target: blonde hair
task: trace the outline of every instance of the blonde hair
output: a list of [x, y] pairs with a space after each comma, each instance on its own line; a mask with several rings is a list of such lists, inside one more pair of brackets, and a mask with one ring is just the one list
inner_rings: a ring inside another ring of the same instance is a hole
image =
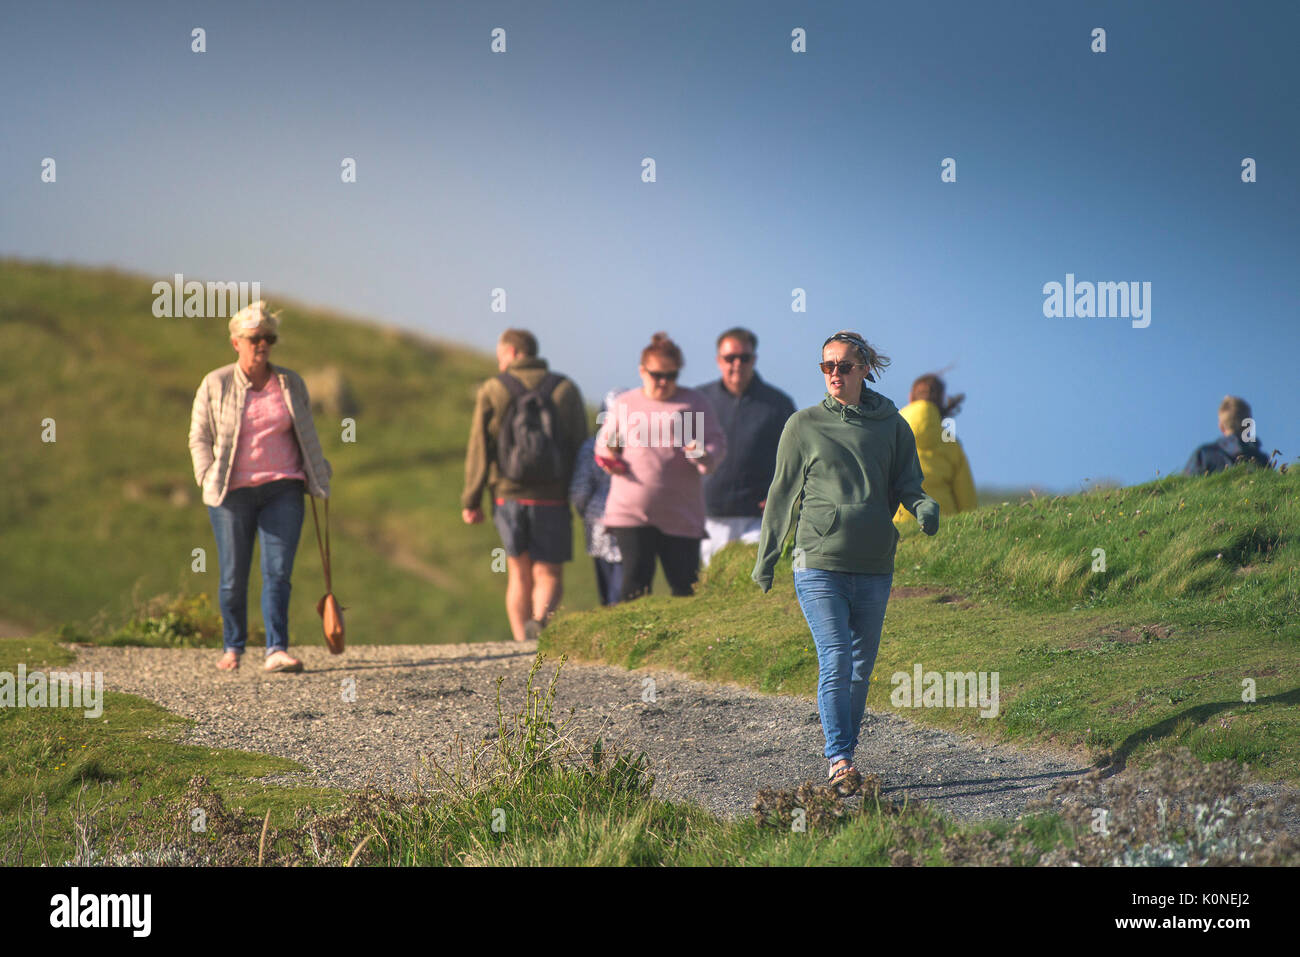
[[1228, 427], [1233, 434], [1240, 435], [1243, 430], [1244, 420], [1252, 417], [1252, 411], [1248, 402], [1239, 397], [1229, 395], [1224, 397], [1219, 407], [1219, 420], [1221, 427]]
[[236, 338], [247, 338], [260, 329], [278, 335], [280, 311], [271, 312], [264, 300], [257, 300], [235, 313], [228, 322], [229, 336]]

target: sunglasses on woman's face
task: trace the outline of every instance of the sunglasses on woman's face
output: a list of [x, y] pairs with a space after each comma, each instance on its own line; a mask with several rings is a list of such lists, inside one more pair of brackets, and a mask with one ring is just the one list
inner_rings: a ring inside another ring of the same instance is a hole
[[648, 370], [647, 368], [646, 373], [652, 377], [656, 382], [673, 381], [677, 379], [679, 370], [663, 371]]
[[249, 342], [255, 346], [264, 341], [269, 345], [275, 345], [278, 338], [276, 334], [258, 334], [247, 338]]
[[820, 369], [825, 375], [830, 375], [837, 371], [842, 376], [848, 375], [859, 363], [848, 361], [836, 362], [824, 361], [819, 364]]

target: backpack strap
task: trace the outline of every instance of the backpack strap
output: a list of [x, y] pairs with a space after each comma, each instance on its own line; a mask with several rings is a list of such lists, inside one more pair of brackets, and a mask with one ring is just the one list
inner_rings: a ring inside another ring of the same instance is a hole
[[552, 372], [548, 372], [539, 383], [535, 390], [544, 398], [549, 399], [555, 388], [562, 382], [564, 377]]
[[512, 399], [517, 399], [528, 391], [520, 379], [506, 372], [502, 372], [495, 378], [502, 383], [510, 394]]
[[[506, 387], [512, 398], [516, 399], [530, 391], [519, 378], [507, 372], [502, 372], [496, 378]], [[549, 398], [554, 389], [564, 380], [563, 376], [549, 371], [540, 381], [534, 390], [544, 398]]]

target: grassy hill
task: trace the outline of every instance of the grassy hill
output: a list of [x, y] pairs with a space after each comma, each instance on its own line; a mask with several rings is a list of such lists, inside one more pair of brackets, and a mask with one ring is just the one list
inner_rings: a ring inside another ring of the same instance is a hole
[[[0, 475], [0, 616], [36, 629], [73, 622], [79, 628], [120, 624], [143, 599], [164, 593], [185, 596], [217, 594], [218, 564], [208, 517], [195, 485], [187, 443], [191, 403], [204, 373], [234, 360], [222, 319], [155, 318], [151, 278], [110, 271], [8, 261], [0, 261]], [[336, 590], [348, 610], [348, 635], [351, 642], [446, 642], [503, 638], [509, 634], [503, 606], [504, 576], [491, 571], [491, 550], [500, 544], [490, 523], [467, 528], [458, 517], [465, 442], [476, 383], [496, 371], [491, 357], [400, 331], [282, 302], [269, 290], [268, 299], [285, 310], [273, 361], [306, 375], [336, 366], [359, 402], [355, 443], [343, 443], [338, 416], [317, 415], [317, 428], [334, 472], [332, 505]], [[320, 640], [314, 604], [324, 587], [309, 514], [298, 553], [290, 619], [295, 642]], [[566, 584], [569, 609], [596, 604], [589, 564], [576, 561]], [[250, 628], [258, 627], [260, 580], [255, 564], [250, 599]], [[206, 572], [191, 571], [194, 548], [206, 549]], [[42, 420], [55, 419], [56, 442], [42, 442]]]
[[[1279, 779], [1300, 780], [1300, 508], [1297, 473], [1236, 468], [1209, 478], [1170, 477], [1140, 486], [1026, 500], [954, 516], [931, 539], [910, 528], [899, 543], [894, 586], [867, 706], [905, 713], [910, 719], [1024, 744], [1049, 743], [1070, 748], [1112, 768], [1186, 745], [1201, 760], [1236, 759]], [[756, 549], [731, 545], [715, 558], [696, 597], [658, 597], [562, 618], [542, 637], [544, 651], [625, 665], [669, 667], [703, 679], [731, 681], [771, 692], [814, 694], [817, 671], [815, 652], [792, 586], [789, 557], [779, 565], [773, 590], [764, 597], [750, 580]], [[920, 663], [926, 671], [999, 673], [999, 715], [983, 719], [970, 707], [894, 707], [892, 677]], [[1251, 682], [1256, 699], [1243, 700]]]

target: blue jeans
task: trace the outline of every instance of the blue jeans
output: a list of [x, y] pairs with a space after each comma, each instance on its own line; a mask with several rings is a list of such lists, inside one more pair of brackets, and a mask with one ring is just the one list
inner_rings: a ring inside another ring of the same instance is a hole
[[291, 574], [304, 516], [304, 482], [294, 478], [229, 490], [221, 505], [208, 509], [217, 545], [220, 567], [219, 603], [222, 617], [224, 648], [242, 655], [247, 641], [247, 595], [255, 534], [260, 541], [262, 580], [262, 609], [268, 656], [275, 651], [286, 651], [289, 643], [288, 620]]
[[824, 754], [832, 764], [842, 759], [853, 760], [865, 707], [871, 672], [877, 655], [893, 574], [865, 574], [808, 569], [793, 572], [795, 590], [815, 644], [819, 661], [818, 705], [826, 743]]

